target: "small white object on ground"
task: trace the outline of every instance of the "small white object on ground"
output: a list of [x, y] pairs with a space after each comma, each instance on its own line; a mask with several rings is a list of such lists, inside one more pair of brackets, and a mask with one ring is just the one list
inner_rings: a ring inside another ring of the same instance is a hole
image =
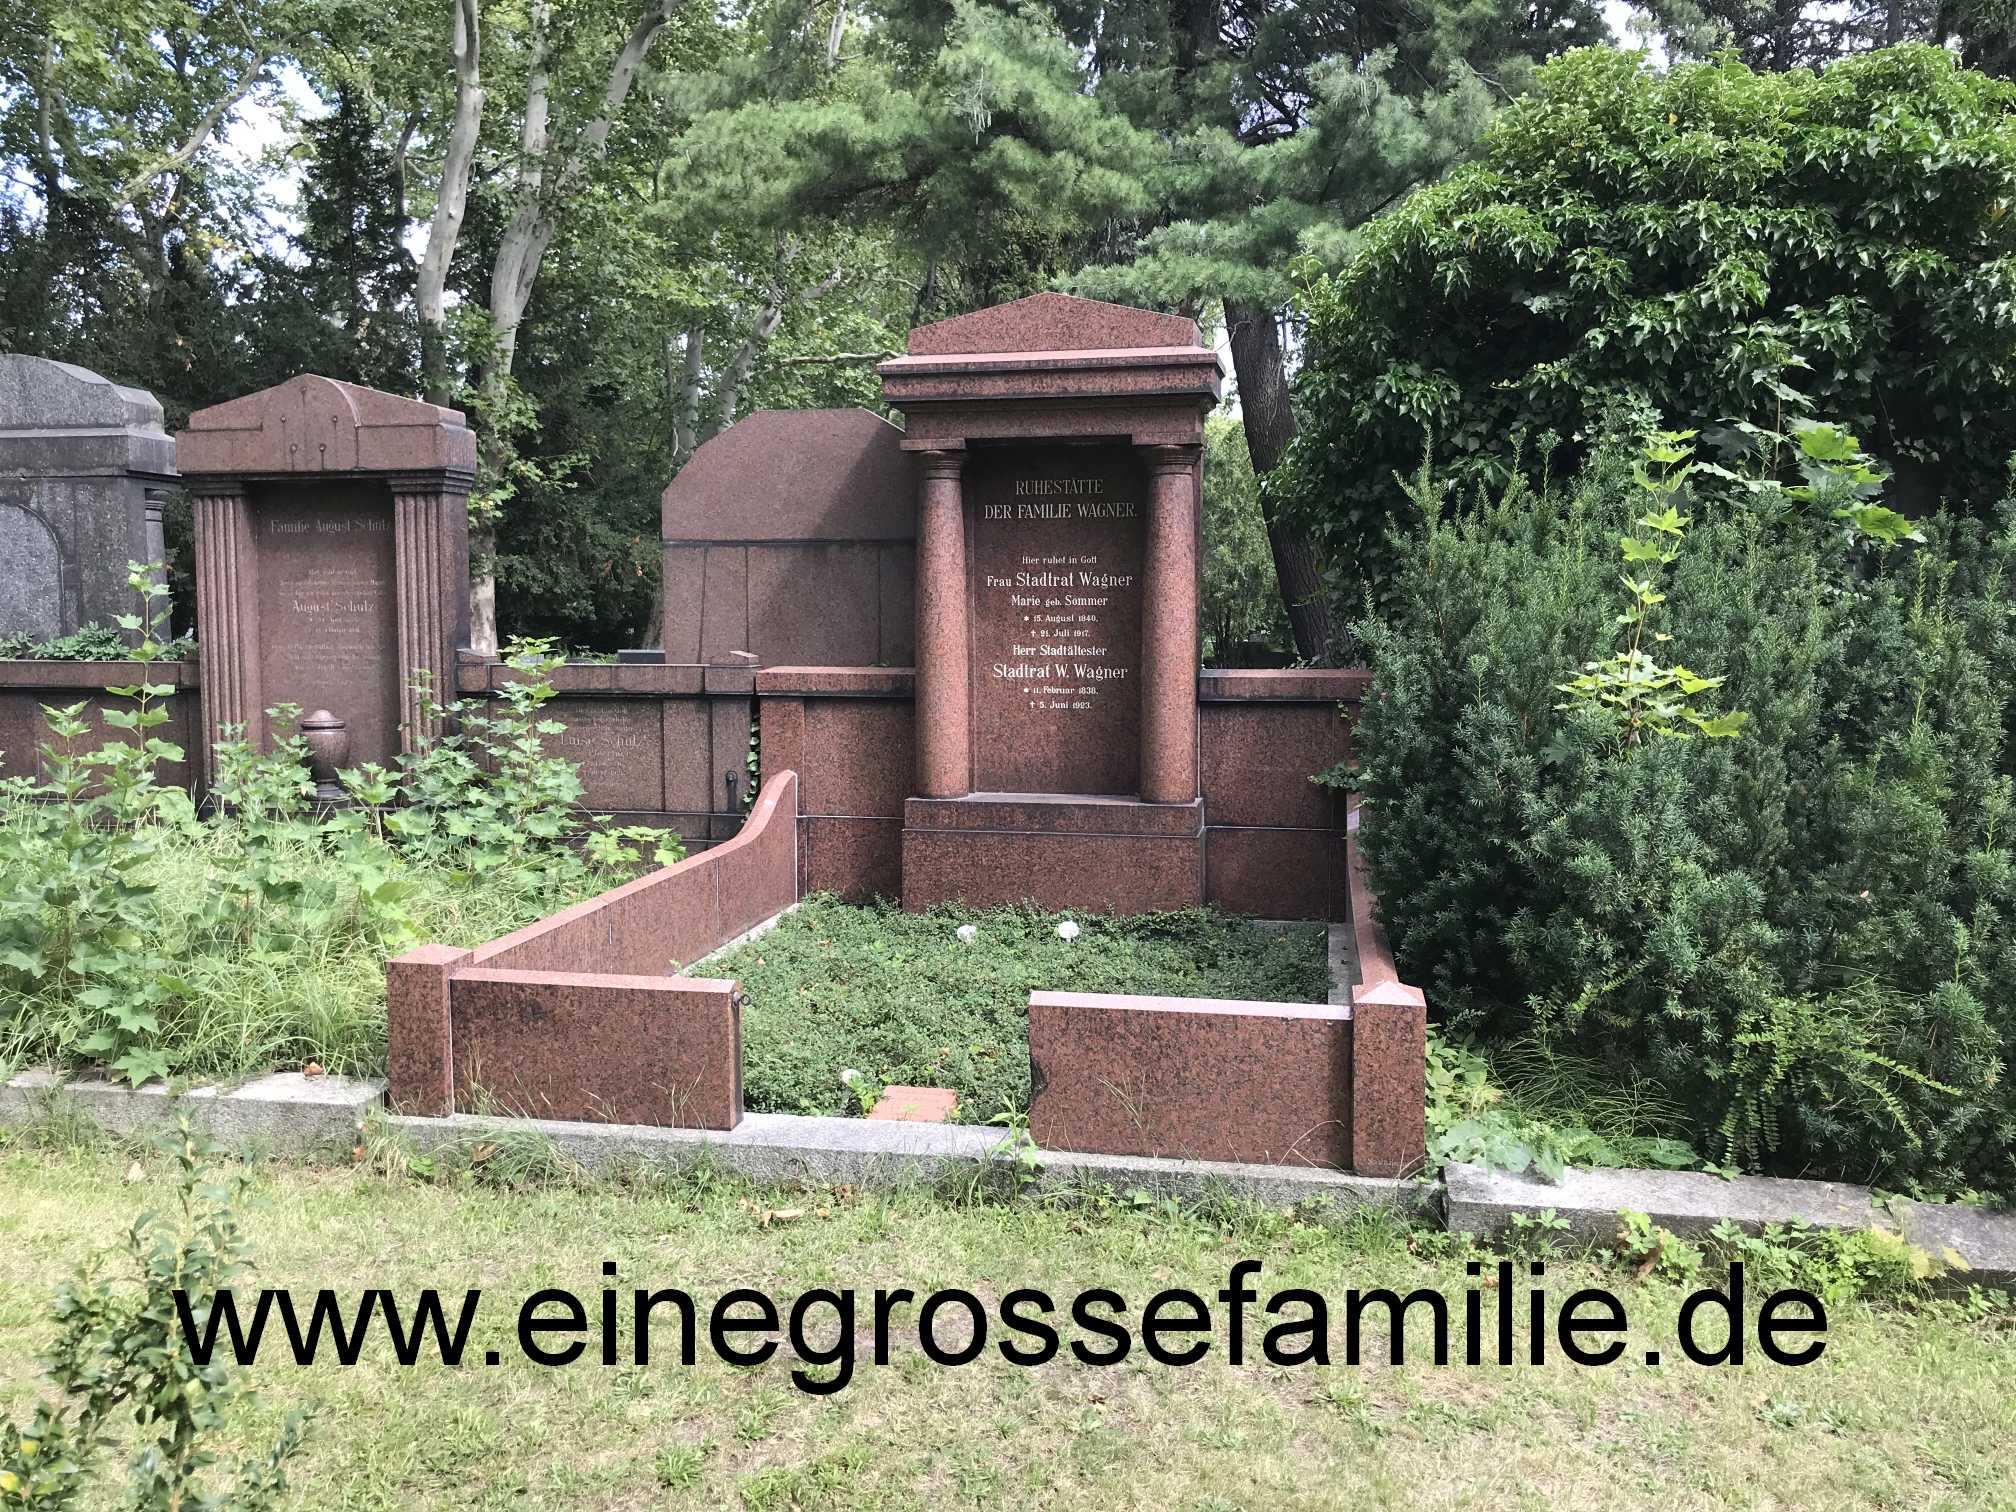
[[957, 937], [963, 942], [969, 943], [976, 937], [978, 932], [977, 925], [969, 923], [959, 926], [955, 932]]
[[1069, 941], [1076, 938], [1080, 933], [1080, 927], [1073, 921], [1066, 919], [1058, 925], [1056, 932], [1060, 938]]

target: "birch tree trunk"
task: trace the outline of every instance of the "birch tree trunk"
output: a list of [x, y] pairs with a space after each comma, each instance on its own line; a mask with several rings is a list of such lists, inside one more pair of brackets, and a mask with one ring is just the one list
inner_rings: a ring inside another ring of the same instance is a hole
[[416, 276], [416, 304], [420, 327], [423, 394], [429, 402], [446, 405], [452, 396], [445, 326], [445, 294], [447, 275], [466, 212], [467, 194], [485, 96], [481, 83], [479, 0], [457, 0], [450, 53], [456, 77], [456, 101], [428, 241]]
[[[551, 0], [534, 0], [530, 12], [530, 44], [526, 104], [521, 126], [518, 203], [500, 240], [492, 270], [489, 309], [495, 343], [482, 380], [490, 420], [483, 443], [491, 477], [501, 476], [510, 464], [513, 443], [499, 419], [506, 406], [520, 325], [534, 290], [540, 266], [558, 228], [558, 218], [593, 167], [606, 155], [608, 136], [653, 42], [672, 16], [672, 0], [649, 0], [610, 65], [599, 112], [563, 154], [555, 155], [550, 128], [551, 48]], [[494, 525], [472, 530], [471, 648], [494, 656], [498, 645], [494, 573], [496, 540]]]

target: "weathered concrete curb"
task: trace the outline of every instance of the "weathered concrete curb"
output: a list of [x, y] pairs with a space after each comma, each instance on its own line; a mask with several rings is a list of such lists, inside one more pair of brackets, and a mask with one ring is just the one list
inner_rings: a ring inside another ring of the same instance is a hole
[[1920, 1204], [1899, 1199], [1879, 1202], [1869, 1188], [1852, 1184], [1756, 1177], [1721, 1178], [1707, 1173], [1616, 1169], [1567, 1171], [1558, 1184], [1457, 1162], [1444, 1170], [1446, 1226], [1490, 1241], [1504, 1236], [1515, 1214], [1533, 1215], [1549, 1209], [1569, 1224], [1568, 1235], [1582, 1244], [1606, 1244], [1615, 1238], [1621, 1209], [1641, 1210], [1657, 1224], [1684, 1238], [1698, 1238], [1726, 1219], [1754, 1233], [1766, 1223], [1798, 1220], [1828, 1228], [1887, 1228], [1939, 1258], [1951, 1249], [1969, 1268], [1949, 1274], [1948, 1283], [2016, 1290], [2016, 1215], [1957, 1206]]
[[227, 1090], [208, 1086], [173, 1095], [158, 1081], [136, 1090], [123, 1083], [92, 1079], [66, 1081], [53, 1071], [26, 1071], [0, 1086], [0, 1122], [32, 1124], [74, 1113], [105, 1131], [125, 1138], [171, 1127], [185, 1113], [193, 1125], [233, 1152], [252, 1149], [271, 1154], [305, 1155], [352, 1147], [366, 1114], [382, 1102], [384, 1082], [331, 1076], [308, 1077], [296, 1072], [271, 1074]]
[[[530, 1133], [545, 1137], [559, 1153], [595, 1174], [641, 1165], [688, 1166], [704, 1162], [756, 1181], [800, 1181], [868, 1186], [932, 1186], [963, 1180], [1012, 1180], [1003, 1161], [992, 1160], [1004, 1133], [993, 1127], [751, 1113], [731, 1132], [458, 1114], [447, 1118], [391, 1116], [385, 1122], [423, 1153]], [[1429, 1211], [1432, 1195], [1421, 1184], [1370, 1178], [1327, 1170], [1042, 1151], [1032, 1183], [1037, 1190], [1060, 1193], [1097, 1184], [1196, 1201], [1230, 1197], [1273, 1205], [1310, 1202], [1348, 1209], [1377, 1204], [1413, 1216]]]
[[1230, 1198], [1275, 1207], [1306, 1205], [1342, 1212], [1371, 1207], [1384, 1208], [1403, 1218], [1432, 1220], [1436, 1214], [1440, 1185], [1316, 1168], [1047, 1151], [1040, 1151], [1042, 1170], [1037, 1186], [1052, 1189], [1104, 1185], [1123, 1191], [1135, 1189], [1193, 1204]]
[[[1836, 1183], [1640, 1170], [1569, 1170], [1558, 1185], [1461, 1163], [1448, 1166], [1441, 1184], [1378, 1179], [1327, 1170], [1044, 1150], [1029, 1181], [1037, 1191], [1064, 1195], [1096, 1185], [1196, 1203], [1233, 1198], [1273, 1206], [1310, 1204], [1340, 1212], [1377, 1206], [1413, 1220], [1433, 1220], [1440, 1205], [1447, 1229], [1495, 1241], [1507, 1234], [1514, 1215], [1554, 1211], [1574, 1242], [1599, 1246], [1615, 1238], [1620, 1210], [1634, 1209], [1683, 1237], [1699, 1237], [1727, 1218], [1754, 1232], [1767, 1222], [1801, 1221], [1833, 1228], [1887, 1227], [1938, 1257], [1952, 1250], [1967, 1263], [1946, 1282], [2016, 1290], [2016, 1215], [1875, 1198], [1867, 1187]], [[687, 1166], [706, 1162], [758, 1182], [801, 1181], [887, 1187], [1013, 1181], [1017, 1166], [996, 1156], [1004, 1133], [994, 1127], [748, 1113], [732, 1132], [468, 1115], [437, 1119], [389, 1115], [384, 1121], [423, 1153], [532, 1133], [545, 1138], [564, 1156], [596, 1174], [642, 1165]], [[0, 1086], [0, 1123], [27, 1124], [74, 1115], [114, 1135], [131, 1136], [169, 1127], [181, 1113], [231, 1151], [299, 1156], [350, 1149], [366, 1116], [382, 1106], [383, 1082], [279, 1072], [230, 1089], [204, 1088], [174, 1095], [158, 1082], [138, 1090], [101, 1080], [65, 1081], [53, 1072], [31, 1070]]]

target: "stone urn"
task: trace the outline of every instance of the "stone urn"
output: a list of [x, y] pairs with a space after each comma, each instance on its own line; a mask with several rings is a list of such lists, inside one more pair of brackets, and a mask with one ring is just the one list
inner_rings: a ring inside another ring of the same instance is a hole
[[325, 709], [318, 709], [302, 719], [298, 727], [308, 748], [311, 777], [314, 781], [316, 800], [323, 802], [342, 802], [346, 795], [337, 775], [347, 760], [350, 740], [346, 722]]

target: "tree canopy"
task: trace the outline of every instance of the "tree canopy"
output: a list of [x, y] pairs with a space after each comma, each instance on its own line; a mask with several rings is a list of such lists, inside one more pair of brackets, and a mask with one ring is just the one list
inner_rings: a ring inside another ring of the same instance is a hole
[[1945, 498], [1982, 508], [1998, 496], [2016, 433], [2016, 216], [2016, 86], [1965, 68], [1943, 50], [1919, 44], [1849, 59], [1820, 72], [1759, 73], [1733, 58], [1658, 72], [1640, 55], [1606, 49], [1578, 50], [1540, 69], [1532, 92], [1499, 114], [1475, 159], [1374, 222], [1343, 269], [1308, 285], [1309, 357], [1298, 388], [1305, 426], [1285, 482], [1296, 512], [1336, 551], [1346, 594], [1378, 580], [1387, 524], [1402, 497], [1395, 473], [1415, 471], [1430, 448], [1443, 471], [1473, 476], [1574, 461], [1608, 405], [1627, 396], [1678, 423], [1826, 419], [1846, 424], [1899, 472], [1892, 501], [1921, 508]]

